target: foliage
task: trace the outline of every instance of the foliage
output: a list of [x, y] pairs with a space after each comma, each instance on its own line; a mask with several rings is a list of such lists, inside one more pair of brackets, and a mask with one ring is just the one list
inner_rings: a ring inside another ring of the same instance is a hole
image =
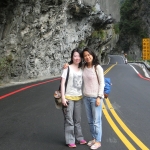
[[94, 7], [92, 7], [92, 11], [95, 12], [96, 12], [96, 8]]
[[92, 38], [105, 39], [106, 35], [105, 31], [101, 29], [99, 30], [95, 30], [92, 34]]
[[120, 11], [121, 17], [122, 20], [126, 19], [130, 19], [132, 16], [132, 15], [135, 11], [134, 2], [137, 0], [126, 0], [123, 4]]
[[122, 49], [126, 54], [128, 50], [129, 49], [130, 45], [129, 41], [125, 40], [123, 40], [121, 44]]
[[123, 4], [125, 0], [120, 0], [120, 5], [124, 5]]
[[124, 21], [120, 22], [120, 28], [122, 33], [124, 33], [132, 35], [140, 35], [141, 30], [142, 31], [141, 27], [141, 23], [142, 23], [140, 19], [138, 19], [130, 21], [126, 19]]
[[12, 55], [9, 55], [5, 57], [0, 59], [0, 79], [1, 79], [7, 74], [9, 73], [7, 73], [10, 68], [11, 63], [13, 60]]
[[137, 18], [138, 11], [140, 7], [138, 4], [138, 0], [126, 0], [123, 4], [120, 11], [121, 15], [120, 25], [119, 26], [121, 34], [135, 35], [141, 37], [139, 38], [148, 37], [147, 33], [146, 33], [145, 29], [142, 28], [142, 21], [138, 16]]
[[132, 57], [129, 55], [127, 57], [128, 62], [129, 61], [133, 61]]
[[82, 49], [83, 48], [87, 45], [86, 44], [84, 40], [80, 41], [78, 48]]
[[113, 26], [115, 33], [115, 34], [119, 34], [120, 32], [119, 27], [119, 23], [114, 24], [114, 28]]

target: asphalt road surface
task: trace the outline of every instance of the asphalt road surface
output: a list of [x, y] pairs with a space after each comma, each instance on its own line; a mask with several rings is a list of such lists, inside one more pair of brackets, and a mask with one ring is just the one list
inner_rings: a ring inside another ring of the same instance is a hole
[[[23, 84], [0, 88], [0, 150], [65, 150], [70, 149], [65, 144], [64, 135], [63, 116], [62, 111], [55, 108], [53, 93], [58, 88], [60, 80], [56, 79], [50, 79], [33, 83]], [[105, 72], [105, 77], [111, 77], [112, 89], [108, 99], [104, 100], [102, 123], [103, 128], [102, 143], [100, 150], [148, 150], [150, 147], [150, 135], [149, 137], [150, 129], [150, 81], [139, 77], [133, 68], [128, 64], [124, 64], [123, 57], [117, 56], [110, 56], [110, 64], [102, 66]], [[82, 115], [82, 127], [84, 136], [87, 141], [91, 140], [91, 136], [83, 104]], [[77, 144], [76, 150], [86, 150], [91, 149], [86, 145], [81, 145]], [[145, 75], [138, 66], [138, 70], [143, 77]]]

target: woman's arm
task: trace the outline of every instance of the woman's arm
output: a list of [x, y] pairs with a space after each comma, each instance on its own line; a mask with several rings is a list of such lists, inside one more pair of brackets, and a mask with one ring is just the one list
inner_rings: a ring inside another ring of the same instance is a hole
[[67, 63], [66, 62], [63, 66], [63, 70], [64, 69], [68, 68], [69, 64]]
[[97, 71], [99, 82], [99, 91], [98, 96], [102, 97], [103, 99], [104, 95], [104, 85], [105, 87], [104, 78], [104, 74], [103, 69], [99, 64], [97, 67]]
[[100, 104], [100, 97], [103, 98], [104, 98], [104, 85], [105, 87], [104, 80], [104, 76], [103, 69], [99, 64], [96, 68], [97, 73], [99, 82], [99, 87], [98, 96], [96, 102], [96, 106], [99, 106]]
[[68, 71], [68, 69], [63, 69], [63, 72], [61, 78], [62, 76], [61, 81], [61, 91], [62, 99], [62, 103], [64, 106], [68, 106], [67, 103], [68, 102], [65, 98], [65, 91], [66, 93], [65, 84], [66, 80]]
[[62, 104], [65, 106], [69, 106], [67, 104], [67, 100], [65, 98], [65, 83], [66, 79], [64, 78], [62, 78], [61, 81], [61, 90], [62, 100]]

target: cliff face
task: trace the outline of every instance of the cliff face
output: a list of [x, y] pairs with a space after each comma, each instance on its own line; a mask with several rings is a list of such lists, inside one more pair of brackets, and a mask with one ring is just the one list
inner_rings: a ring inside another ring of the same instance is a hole
[[18, 81], [34, 78], [43, 77], [49, 77], [54, 76], [60, 74], [63, 64], [69, 60], [71, 50], [77, 47], [81, 48], [81, 49], [87, 46], [93, 48], [100, 57], [103, 62], [105, 57], [101, 58], [101, 54], [106, 55], [109, 51], [113, 49], [118, 39], [118, 35], [114, 33], [113, 23], [119, 20], [119, 4], [118, 0], [114, 0], [112, 3], [106, 0], [106, 4], [103, 0], [45, 0], [22, 0], [14, 1], [8, 0], [0, 3], [0, 76], [1, 82]]
[[121, 8], [120, 30], [120, 37], [117, 45], [118, 49], [119, 52], [123, 51], [128, 54], [128, 58], [134, 60], [140, 60], [142, 55], [142, 39], [145, 38], [149, 38], [150, 36], [150, 1], [148, 0], [135, 0], [129, 1], [131, 0], [125, 0], [124, 3]]
[[106, 14], [111, 14], [117, 23], [118, 22], [120, 21], [120, 0], [116, 0], [112, 1], [108, 0], [98, 0], [100, 1], [100, 5], [102, 9], [102, 11], [103, 9]]

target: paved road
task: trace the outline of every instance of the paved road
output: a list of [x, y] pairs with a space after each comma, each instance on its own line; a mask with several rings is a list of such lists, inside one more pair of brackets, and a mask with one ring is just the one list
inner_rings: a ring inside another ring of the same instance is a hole
[[[61, 110], [57, 110], [54, 105], [54, 101], [53, 96], [54, 90], [58, 88], [59, 82], [58, 80], [54, 81], [50, 78], [51, 82], [44, 83], [36, 86], [30, 87], [29, 86], [35, 84], [39, 83], [39, 82], [13, 86], [2, 88], [0, 89], [0, 98], [2, 98], [0, 101], [0, 150], [65, 150], [70, 149], [64, 144], [63, 121], [63, 116]], [[110, 64], [103, 66], [104, 70], [105, 70], [117, 62], [117, 63], [105, 76], [111, 78], [112, 82], [112, 90], [109, 99], [113, 109], [115, 110], [117, 114], [125, 124], [136, 136], [146, 147], [150, 148], [150, 138], [149, 134], [150, 128], [150, 116], [149, 118], [150, 110], [150, 81], [144, 80], [139, 77], [130, 65], [124, 63], [123, 58], [119, 56], [110, 56]], [[124, 142], [122, 141], [109, 123], [107, 115], [103, 114], [103, 130], [102, 145], [101, 150], [126, 150], [128, 149]], [[124, 131], [111, 113], [111, 109], [107, 105], [105, 100], [104, 103], [107, 107], [107, 111], [111, 118], [124, 135], [137, 150], [143, 149], [136, 144], [135, 136], [132, 141], [132, 136], [127, 135], [127, 131]], [[91, 136], [89, 132], [89, 126], [88, 126], [84, 108], [83, 104], [82, 119], [82, 123], [83, 131], [86, 141], [91, 140]], [[76, 150], [87, 150], [90, 148], [85, 145], [77, 145]], [[22, 91], [3, 98], [1, 96], [2, 96], [13, 91], [19, 90], [17, 89], [22, 89]], [[27, 89], [23, 90], [24, 87], [28, 87]]]

